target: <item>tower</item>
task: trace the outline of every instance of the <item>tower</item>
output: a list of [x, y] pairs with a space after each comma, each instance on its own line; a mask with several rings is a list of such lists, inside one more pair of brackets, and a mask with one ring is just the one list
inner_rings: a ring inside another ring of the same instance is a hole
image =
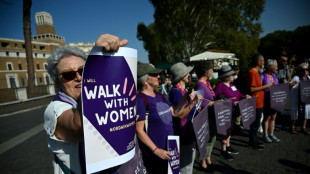
[[37, 35], [32, 36], [32, 40], [35, 41], [43, 42], [48, 43], [56, 43], [60, 45], [60, 46], [64, 46], [65, 44], [65, 40], [63, 36], [56, 35], [52, 17], [49, 13], [43, 11], [41, 12], [37, 12], [35, 15], [36, 27]]
[[46, 34], [55, 34], [55, 30], [54, 28], [52, 16], [49, 13], [45, 12], [37, 12], [35, 15], [36, 26], [37, 34], [37, 35]]

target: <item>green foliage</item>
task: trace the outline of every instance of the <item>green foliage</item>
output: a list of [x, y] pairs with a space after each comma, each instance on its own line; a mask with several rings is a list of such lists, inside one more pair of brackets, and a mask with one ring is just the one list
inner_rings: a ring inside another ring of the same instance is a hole
[[289, 57], [290, 58], [294, 57], [296, 60], [295, 64], [297, 65], [298, 64], [304, 61], [305, 58], [309, 58], [310, 56], [310, 25], [306, 26], [303, 26], [299, 27], [293, 31], [289, 31], [281, 30], [276, 31], [267, 35], [261, 39], [261, 42], [258, 48], [259, 52], [263, 54], [266, 59], [276, 59], [280, 58], [281, 55], [285, 55]]
[[209, 81], [212, 87], [218, 83], [222, 81], [219, 79], [210, 79], [207, 81]]
[[189, 0], [164, 0], [160, 1], [154, 0], [150, 0], [156, 10], [154, 16], [155, 22], [146, 27], [143, 23], [138, 24], [137, 39], [144, 41], [144, 47], [149, 53], [149, 61], [154, 64], [162, 62], [178, 62], [180, 61], [187, 62], [190, 57], [203, 52], [209, 49], [223, 49], [235, 53], [240, 60], [241, 66], [247, 68], [247, 58], [258, 51], [256, 49], [259, 44], [259, 34], [262, 30], [261, 25], [258, 21], [264, 8], [265, 0], [248, 1], [238, 0], [197, 0], [193, 1]]

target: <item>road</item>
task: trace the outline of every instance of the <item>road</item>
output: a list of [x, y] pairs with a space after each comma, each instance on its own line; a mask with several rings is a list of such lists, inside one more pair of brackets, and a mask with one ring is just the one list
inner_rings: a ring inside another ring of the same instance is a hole
[[[40, 102], [36, 102], [25, 104], [16, 104], [15, 106], [1, 107], [1, 112], [8, 112], [7, 114], [16, 112], [28, 109], [29, 111], [13, 114], [8, 115], [0, 114], [0, 129], [1, 127], [0, 136], [0, 171], [4, 174], [28, 173], [53, 174], [53, 169], [51, 161], [51, 154], [48, 149], [47, 144], [46, 136], [43, 127], [43, 115], [47, 101], [43, 100]], [[38, 108], [31, 110], [29, 108]]]

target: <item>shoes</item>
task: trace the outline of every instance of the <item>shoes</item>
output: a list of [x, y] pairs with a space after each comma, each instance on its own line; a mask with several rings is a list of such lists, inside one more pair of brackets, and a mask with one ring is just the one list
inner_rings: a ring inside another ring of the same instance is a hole
[[263, 140], [265, 143], [272, 143], [272, 140], [268, 137], [270, 136], [266, 135], [268, 136], [264, 135]]
[[254, 150], [264, 150], [264, 147], [258, 144], [256, 145], [249, 145], [249, 149], [250, 148]]
[[269, 135], [269, 137], [271, 140], [271, 141], [276, 143], [280, 142], [280, 138], [279, 140], [276, 136], [272, 135]]
[[212, 164], [208, 164], [207, 167], [208, 168], [204, 168], [200, 163], [199, 168], [199, 170], [204, 172], [207, 173], [214, 173], [215, 169], [214, 171], [214, 166]]
[[306, 128], [302, 128], [301, 130], [301, 134], [302, 133], [306, 135], [310, 135], [310, 134], [309, 130], [308, 132]]
[[291, 128], [290, 132], [293, 134], [297, 134], [297, 132], [295, 128], [296, 127], [292, 128]]
[[234, 159], [233, 156], [232, 156], [226, 151], [221, 151], [220, 156], [224, 158], [229, 161], [232, 161]]
[[230, 154], [239, 154], [239, 151], [235, 149], [234, 149], [230, 146], [226, 148], [227, 153]]

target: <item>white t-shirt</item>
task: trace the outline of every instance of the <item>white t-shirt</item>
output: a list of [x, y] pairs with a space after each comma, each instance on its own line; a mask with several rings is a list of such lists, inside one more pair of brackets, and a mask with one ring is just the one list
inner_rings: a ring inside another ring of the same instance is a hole
[[57, 122], [57, 118], [65, 111], [71, 109], [75, 109], [69, 104], [64, 102], [58, 101], [52, 101], [47, 107], [44, 114], [44, 128], [47, 134], [47, 136], [48, 148], [53, 152], [52, 163], [53, 161], [54, 170], [54, 174], [63, 174], [62, 170], [57, 162], [55, 162], [55, 158], [54, 155], [55, 155], [71, 170], [75, 173], [77, 174], [82, 173], [81, 166], [80, 167], [79, 146], [79, 142], [68, 142], [58, 139], [54, 134], [56, 127]]

